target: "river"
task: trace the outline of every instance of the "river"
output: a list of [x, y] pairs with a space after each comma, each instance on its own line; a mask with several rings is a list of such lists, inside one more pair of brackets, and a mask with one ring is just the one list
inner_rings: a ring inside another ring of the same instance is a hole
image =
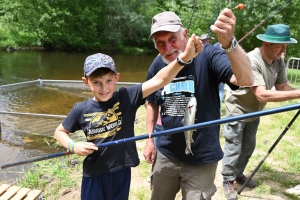
[[[67, 115], [70, 110], [76, 102], [83, 101], [92, 95], [87, 89], [63, 89], [54, 87], [34, 85], [15, 89], [8, 89], [1, 92], [1, 101], [0, 99], [1, 112], [15, 112], [41, 114], [45, 116], [18, 116], [11, 114], [1, 114], [0, 151], [0, 165], [8, 164], [59, 152], [66, 150], [54, 145], [55, 141], [53, 138], [54, 127], [58, 125], [62, 119], [49, 119], [45, 117], [47, 115]], [[83, 74], [83, 65], [84, 61], [87, 56], [99, 52], [95, 51], [79, 51], [73, 52], [51, 51], [16, 51], [10, 53], [3, 51], [0, 54], [0, 86], [11, 84], [36, 80], [41, 76], [43, 80], [73, 80], [80, 81]], [[121, 75], [120, 82], [144, 82], [148, 69], [151, 63], [157, 54], [152, 53], [113, 54], [108, 52], [102, 52], [111, 56], [114, 60], [118, 71]], [[0, 169], [0, 182], [12, 182], [17, 178], [21, 177], [32, 164], [27, 164], [22, 166], [17, 166], [5, 169]]]

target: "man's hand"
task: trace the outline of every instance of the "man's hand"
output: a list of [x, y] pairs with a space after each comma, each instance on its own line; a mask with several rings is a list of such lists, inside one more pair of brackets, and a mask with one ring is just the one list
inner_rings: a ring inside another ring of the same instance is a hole
[[145, 159], [149, 164], [153, 164], [155, 160], [156, 153], [156, 149], [154, 143], [153, 138], [151, 138], [146, 140], [146, 144], [144, 148], [143, 154], [145, 158]]
[[231, 10], [227, 8], [225, 8], [219, 15], [217, 19], [214, 24], [215, 25], [211, 25], [211, 30], [218, 35], [218, 40], [224, 49], [226, 49], [230, 47], [231, 41], [233, 39], [234, 35], [234, 30], [236, 22], [236, 18]]
[[184, 62], [187, 62], [196, 57], [203, 49], [203, 45], [202, 41], [201, 41], [199, 36], [197, 36], [194, 34], [192, 34], [192, 35], [189, 39], [185, 50], [180, 57]]

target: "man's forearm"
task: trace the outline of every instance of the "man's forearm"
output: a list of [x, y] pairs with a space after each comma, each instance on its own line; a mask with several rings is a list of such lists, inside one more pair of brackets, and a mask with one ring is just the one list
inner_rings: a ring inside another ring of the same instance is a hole
[[[154, 132], [154, 128], [157, 121], [158, 115], [159, 107], [152, 103], [148, 102], [147, 101], [145, 106], [146, 108], [146, 129], [148, 134], [150, 134]], [[150, 138], [150, 135], [149, 136]]]
[[239, 86], [252, 86], [254, 82], [254, 80], [251, 65], [250, 60], [247, 54], [242, 47], [238, 45], [238, 47], [234, 50], [227, 53], [229, 60], [230, 60], [234, 76], [235, 76], [236, 80], [236, 81], [232, 83]]

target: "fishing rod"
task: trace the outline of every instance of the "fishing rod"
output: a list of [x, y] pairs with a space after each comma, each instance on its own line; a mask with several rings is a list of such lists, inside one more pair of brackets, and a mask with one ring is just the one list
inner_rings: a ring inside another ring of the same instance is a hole
[[254, 175], [258, 170], [263, 163], [273, 150], [285, 134], [289, 129], [293, 123], [299, 115], [300, 113], [300, 109], [285, 128], [284, 130], [280, 135], [275, 142], [268, 151], [267, 153], [260, 162], [259, 165], [258, 165], [247, 179], [240, 189], [238, 190], [238, 194], [240, 194], [247, 184], [252, 178]]
[[274, 11], [270, 14], [263, 20], [258, 24], [244, 36], [240, 39], [238, 41], [239, 43], [243, 41], [246, 37], [254, 31], [265, 22], [270, 18], [274, 16], [287, 6], [292, 2], [291, 0], [287, 0], [284, 4], [279, 7]]
[[207, 37], [209, 37], [210, 30], [210, 26], [214, 23], [216, 16], [217, 13], [219, 9], [221, 0], [218, 0], [218, 3], [216, 8], [211, 22], [207, 32]]
[[195, 0], [194, 2], [194, 6], [193, 10], [190, 21], [187, 31], [188, 29], [188, 32], [192, 23], [192, 21], [194, 14], [197, 4], [197, 1], [199, 0]]
[[[271, 109], [267, 110], [259, 111], [245, 114], [231, 117], [228, 117], [216, 120], [209, 121], [207, 122], [197, 123], [189, 126], [185, 126], [167, 130], [152, 133], [151, 137], [158, 137], [164, 135], [172, 134], [180, 132], [213, 126], [219, 125], [225, 123], [236, 121], [249, 118], [263, 116], [277, 113], [284, 112], [297, 109], [300, 109], [300, 104], [295, 104], [293, 105], [285, 106]], [[61, 152], [57, 153], [38, 157], [26, 160], [27, 161], [23, 161], [7, 164], [5, 164], [0, 168], [4, 169], [15, 166], [31, 163], [37, 161], [39, 161], [57, 157], [59, 157], [72, 154], [71, 152]], [[139, 140], [148, 139], [150, 135], [146, 134], [145, 134], [143, 135], [127, 138], [125, 138], [117, 140], [104, 143], [97, 145], [97, 147], [106, 147], [125, 143], [132, 142]]]

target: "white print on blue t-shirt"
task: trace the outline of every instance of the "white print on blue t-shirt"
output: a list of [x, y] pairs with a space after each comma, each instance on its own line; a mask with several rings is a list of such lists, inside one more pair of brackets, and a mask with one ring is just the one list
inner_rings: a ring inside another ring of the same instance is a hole
[[163, 91], [161, 93], [162, 95], [167, 94], [178, 92], [185, 92], [194, 93], [194, 81], [192, 80], [188, 80], [184, 81], [179, 81], [174, 83], [170, 83], [164, 87]]
[[[160, 97], [164, 102], [163, 106], [162, 107], [162, 115], [175, 116], [184, 116], [186, 106], [190, 98], [190, 97], [194, 96], [195, 87], [194, 84], [193, 76], [191, 74], [190, 76], [178, 77], [172, 82], [165, 86], [161, 92], [161, 97]], [[191, 80], [187, 80], [181, 81], [184, 79], [193, 79]]]

